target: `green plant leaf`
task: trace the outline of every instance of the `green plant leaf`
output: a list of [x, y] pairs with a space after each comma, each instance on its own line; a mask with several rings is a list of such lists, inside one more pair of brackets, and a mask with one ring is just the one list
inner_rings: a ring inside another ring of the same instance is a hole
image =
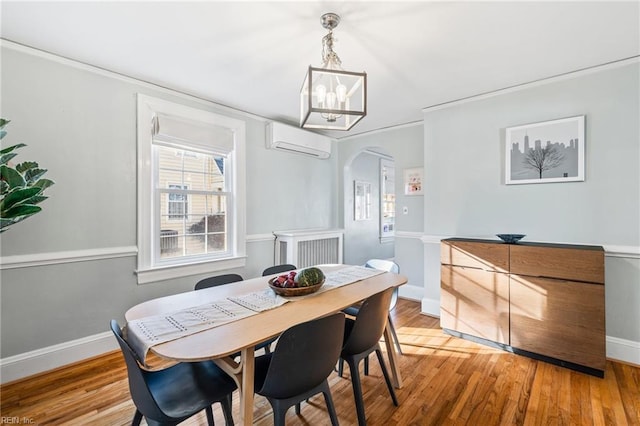
[[25, 204], [38, 204], [43, 201], [49, 198], [48, 196], [38, 195], [36, 195], [32, 197], [25, 201]]
[[41, 192], [41, 188], [37, 187], [29, 187], [27, 188], [22, 188], [13, 190], [0, 201], [0, 210], [2, 213], [2, 217], [7, 217], [4, 213], [9, 209], [14, 206], [20, 204], [31, 204], [26, 202]]
[[26, 184], [26, 182], [22, 175], [16, 171], [16, 170], [5, 165], [0, 165], [0, 178], [9, 184], [10, 188], [20, 187], [24, 187]]
[[22, 147], [28, 146], [26, 144], [20, 143], [15, 145], [14, 145], [1, 150], [0, 151], [0, 155], [3, 154], [7, 154], [5, 153], [11, 152]]
[[0, 180], [0, 194], [4, 196], [5, 195], [9, 192], [10, 188], [8, 184], [3, 180]]
[[18, 154], [15, 153], [9, 153], [5, 154], [2, 154], [0, 157], [0, 164], [6, 164], [13, 158]]
[[42, 177], [47, 171], [46, 169], [33, 168], [28, 170], [24, 173], [24, 177], [28, 184], [32, 184]]
[[5, 118], [0, 118], [0, 129], [4, 128], [11, 120], [3, 119]]
[[15, 167], [17, 171], [24, 174], [26, 172], [33, 169], [37, 169], [39, 166], [37, 162], [27, 161], [16, 165], [16, 167]]
[[41, 190], [43, 190], [55, 184], [55, 182], [51, 180], [47, 179], [41, 179], [32, 185], [41, 188]]
[[0, 139], [4, 138], [6, 136], [7, 132], [3, 130], [0, 130]]
[[3, 209], [1, 217], [6, 218], [17, 218], [21, 216], [29, 216], [39, 212], [43, 209], [38, 206], [27, 204], [23, 205], [17, 205], [5, 211]]

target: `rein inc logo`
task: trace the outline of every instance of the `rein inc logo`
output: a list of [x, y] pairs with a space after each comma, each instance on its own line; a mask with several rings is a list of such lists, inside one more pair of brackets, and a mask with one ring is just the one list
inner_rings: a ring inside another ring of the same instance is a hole
[[29, 424], [36, 424], [34, 419], [30, 417], [22, 416], [24, 417], [14, 416], [2, 416], [0, 419], [1, 423], [6, 425], [11, 424], [16, 424], [20, 425]]

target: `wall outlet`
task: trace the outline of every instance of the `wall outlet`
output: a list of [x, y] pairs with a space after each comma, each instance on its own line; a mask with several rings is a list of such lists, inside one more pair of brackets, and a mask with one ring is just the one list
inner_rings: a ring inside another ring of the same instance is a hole
[[402, 211], [404, 215], [407, 215], [408, 213], [408, 208], [407, 206], [403, 206]]

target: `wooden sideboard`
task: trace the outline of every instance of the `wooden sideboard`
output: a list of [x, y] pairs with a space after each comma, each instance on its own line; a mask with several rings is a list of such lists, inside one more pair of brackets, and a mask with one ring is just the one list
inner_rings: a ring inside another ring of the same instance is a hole
[[520, 354], [550, 362], [600, 377], [604, 377], [605, 363], [605, 307], [604, 284], [604, 249], [598, 246], [536, 243], [507, 244], [500, 241], [456, 238], [441, 240], [441, 327], [450, 334], [491, 345]]

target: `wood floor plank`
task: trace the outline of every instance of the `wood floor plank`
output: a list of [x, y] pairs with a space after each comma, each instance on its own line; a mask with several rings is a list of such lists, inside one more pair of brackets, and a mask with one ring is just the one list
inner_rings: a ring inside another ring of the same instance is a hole
[[[370, 358], [370, 375], [366, 377], [361, 373], [367, 417], [369, 426], [491, 425], [623, 425], [640, 426], [640, 367], [608, 361], [604, 380], [443, 334], [438, 319], [420, 314], [420, 303], [401, 299], [392, 314], [404, 355], [397, 357], [405, 386], [395, 391], [401, 406], [393, 406], [376, 357]], [[33, 425], [98, 426], [130, 425], [135, 408], [129, 396], [126, 369], [121, 353], [115, 352], [109, 354], [12, 383], [0, 387], [0, 424], [14, 424], [13, 419], [28, 419]], [[329, 382], [341, 426], [357, 425], [349, 369], [345, 368], [344, 378], [332, 373]], [[316, 396], [302, 406], [302, 414], [298, 417], [292, 408], [287, 414], [287, 425], [330, 425], [323, 398]], [[271, 409], [265, 398], [256, 395], [254, 407], [254, 425], [265, 426], [273, 424]], [[194, 426], [207, 424], [202, 413], [184, 422], [184, 426]], [[214, 406], [216, 425], [224, 424], [221, 410]], [[239, 420], [238, 397], [236, 392], [233, 407], [235, 420]], [[151, 359], [152, 365], [159, 367], [166, 363]]]

